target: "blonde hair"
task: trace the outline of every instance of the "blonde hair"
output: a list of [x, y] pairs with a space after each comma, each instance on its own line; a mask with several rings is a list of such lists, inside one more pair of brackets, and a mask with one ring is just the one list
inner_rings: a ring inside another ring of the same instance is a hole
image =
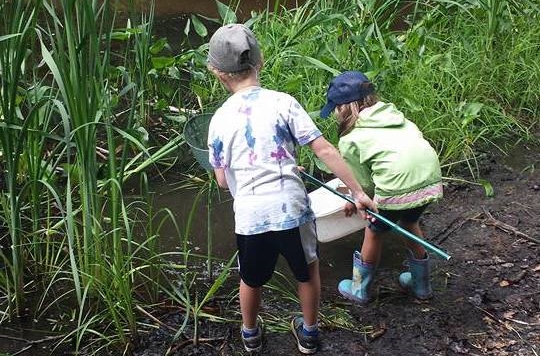
[[373, 90], [373, 85], [370, 83], [364, 83], [359, 86], [362, 91], [368, 90], [372, 93], [359, 100], [348, 103], [342, 104], [336, 106], [336, 117], [338, 124], [338, 135], [341, 137], [349, 133], [354, 127], [361, 111], [373, 105], [379, 101], [377, 94]]
[[209, 70], [215, 74], [215, 75], [221, 79], [229, 81], [241, 81], [247, 78], [251, 75], [252, 75], [253, 71], [257, 71], [258, 70], [254, 67], [249, 68], [245, 70], [234, 72], [225, 72], [218, 69], [208, 64], [207, 66]]
[[261, 69], [263, 65], [263, 58], [261, 52], [261, 59], [257, 65], [244, 70], [233, 72], [224, 72], [213, 66], [208, 63], [206, 68], [215, 75], [222, 83], [226, 85], [232, 83], [240, 82], [246, 79], [255, 73], [258, 78], [258, 74]]

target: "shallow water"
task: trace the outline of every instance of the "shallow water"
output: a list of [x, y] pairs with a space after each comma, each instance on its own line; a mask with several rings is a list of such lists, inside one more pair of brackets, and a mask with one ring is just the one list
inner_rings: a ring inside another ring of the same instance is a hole
[[[214, 17], [218, 17], [218, 9], [215, 0], [182, 1], [174, 0], [155, 0], [155, 10], [156, 16], [164, 16], [168, 17], [183, 14], [195, 13]], [[305, 2], [304, 0], [242, 0], [237, 7], [230, 5], [235, 10], [238, 15], [247, 17], [252, 10], [259, 10], [266, 9], [268, 5], [273, 9], [276, 3], [281, 6], [284, 6], [288, 8], [296, 6]], [[139, 9], [147, 9], [150, 2], [140, 1], [133, 1]], [[119, 9], [127, 9], [130, 2], [129, 0], [121, 0], [119, 3]], [[234, 1], [220, 1], [226, 4], [235, 3]]]
[[[352, 265], [352, 254], [355, 248], [359, 248], [362, 232], [358, 232], [340, 239], [325, 243], [320, 243], [320, 269], [322, 284], [322, 300], [330, 300], [337, 296], [336, 288], [339, 281], [344, 278], [350, 278]], [[222, 190], [219, 197], [214, 197], [210, 217], [212, 232], [212, 249], [211, 254], [216, 258], [228, 260], [236, 251], [232, 205], [232, 200], [229, 193]], [[150, 185], [154, 196], [154, 211], [164, 208], [170, 209], [174, 213], [181, 231], [187, 222], [190, 211], [197, 194], [197, 190], [178, 189], [177, 176], [168, 176], [165, 181], [155, 181]], [[29, 346], [27, 340], [43, 340], [51, 333], [46, 331], [53, 327], [54, 319], [48, 318], [37, 322], [29, 316], [1, 326], [0, 334], [5, 336], [0, 338], [0, 352], [17, 352]], [[207, 201], [204, 195], [197, 206], [190, 234], [193, 252], [203, 255], [207, 254], [207, 225], [208, 219], [206, 205]], [[387, 236], [388, 241], [385, 245], [380, 268], [395, 269], [397, 273], [403, 258], [403, 252], [398, 236]], [[163, 252], [173, 252], [181, 249], [181, 238], [171, 224], [165, 224], [160, 233], [160, 240]], [[29, 356], [34, 356], [50, 354], [48, 349], [43, 349], [51, 344], [50, 343], [36, 344], [22, 354]], [[293, 280], [284, 259], [279, 259], [277, 270]], [[34, 311], [28, 311], [29, 315]]]
[[[352, 254], [355, 249], [359, 249], [364, 230], [327, 243], [319, 243], [320, 255], [320, 268], [324, 294], [335, 294], [335, 287], [342, 278], [350, 278], [352, 266]], [[232, 209], [232, 200], [228, 191], [221, 191], [221, 202], [217, 197], [213, 198], [212, 208], [210, 212], [210, 217], [212, 233], [212, 248], [211, 255], [217, 258], [228, 260], [236, 250], [236, 245], [234, 231], [234, 217]], [[155, 209], [168, 208], [175, 212], [179, 225], [184, 225], [196, 195], [197, 190], [174, 190], [174, 185], [158, 182], [152, 186], [155, 193]], [[200, 202], [196, 215], [192, 222], [190, 238], [199, 253], [207, 254], [207, 216], [206, 201], [203, 197]], [[404, 257], [404, 253], [401, 240], [397, 235], [390, 233], [385, 238], [384, 250], [380, 266], [381, 269], [391, 268], [396, 270], [400, 267]], [[175, 251], [179, 246], [179, 238], [174, 230], [166, 226], [162, 231], [162, 245], [165, 251]], [[277, 270], [288, 275], [288, 268], [284, 260], [280, 259], [278, 263]]]

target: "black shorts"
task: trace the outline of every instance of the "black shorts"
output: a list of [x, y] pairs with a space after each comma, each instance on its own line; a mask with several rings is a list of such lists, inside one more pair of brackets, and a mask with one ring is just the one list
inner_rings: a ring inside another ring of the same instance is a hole
[[253, 288], [260, 287], [270, 280], [274, 272], [278, 257], [281, 254], [287, 262], [297, 281], [302, 282], [307, 282], [310, 278], [309, 276], [308, 265], [318, 258], [318, 251], [317, 240], [314, 223], [311, 222], [298, 228], [280, 231], [271, 231], [254, 235], [246, 235], [236, 234], [237, 238], [238, 258], [240, 276], [244, 283]]
[[[418, 221], [425, 210], [429, 204], [427, 204], [422, 206], [410, 209], [402, 210], [379, 210], [379, 214], [385, 218], [395, 223], [401, 221], [409, 223], [413, 223]], [[387, 231], [392, 228], [380, 220], [376, 220], [375, 222], [370, 222], [369, 227], [372, 231], [377, 232], [382, 232]]]

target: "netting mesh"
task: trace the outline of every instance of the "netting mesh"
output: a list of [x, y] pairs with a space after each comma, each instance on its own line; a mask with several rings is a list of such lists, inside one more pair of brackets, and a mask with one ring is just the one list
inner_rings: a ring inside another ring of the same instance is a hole
[[192, 153], [197, 161], [204, 169], [209, 170], [213, 169], [209, 162], [208, 157], [209, 152], [207, 146], [208, 127], [213, 114], [202, 114], [190, 118], [186, 123], [184, 127], [184, 137]]

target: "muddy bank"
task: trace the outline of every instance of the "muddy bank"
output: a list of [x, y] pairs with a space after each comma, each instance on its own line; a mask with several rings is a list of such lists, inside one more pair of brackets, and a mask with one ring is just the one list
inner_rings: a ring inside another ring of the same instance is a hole
[[[490, 182], [494, 191], [494, 197], [487, 197], [483, 186], [464, 183], [447, 181], [444, 200], [439, 204], [432, 206], [425, 216], [423, 227], [430, 241], [439, 245], [452, 255], [450, 262], [432, 256], [433, 270], [432, 279], [435, 295], [428, 303], [419, 303], [401, 292], [396, 281], [401, 269], [392, 254], [404, 256], [390, 241], [385, 245], [382, 265], [377, 276], [376, 301], [364, 308], [348, 303], [337, 294], [336, 287], [339, 277], [323, 274], [322, 345], [318, 355], [510, 355], [535, 356], [540, 353], [540, 244], [540, 147], [529, 144], [514, 151], [514, 155], [504, 156], [483, 155], [480, 167], [482, 178]], [[236, 321], [227, 324], [205, 323], [200, 328], [201, 345], [194, 346], [189, 332], [173, 344], [170, 329], [178, 327], [182, 318], [178, 313], [163, 316], [163, 326], [143, 341], [134, 355], [140, 356], [163, 355], [170, 347], [173, 355], [243, 355], [238, 329], [238, 301], [230, 296], [216, 303], [223, 313]], [[293, 338], [288, 331], [289, 316], [298, 309], [294, 303], [274, 299], [276, 291], [266, 291], [262, 314], [273, 328], [266, 331], [266, 344], [262, 355], [286, 355], [297, 354]], [[350, 240], [350, 250], [343, 252], [342, 263], [350, 264], [350, 254], [358, 241]], [[322, 250], [321, 264], [325, 264], [324, 249], [330, 248], [332, 243], [327, 243]], [[465, 169], [462, 176], [465, 180], [469, 178]], [[354, 332], [346, 324], [351, 322]]]

